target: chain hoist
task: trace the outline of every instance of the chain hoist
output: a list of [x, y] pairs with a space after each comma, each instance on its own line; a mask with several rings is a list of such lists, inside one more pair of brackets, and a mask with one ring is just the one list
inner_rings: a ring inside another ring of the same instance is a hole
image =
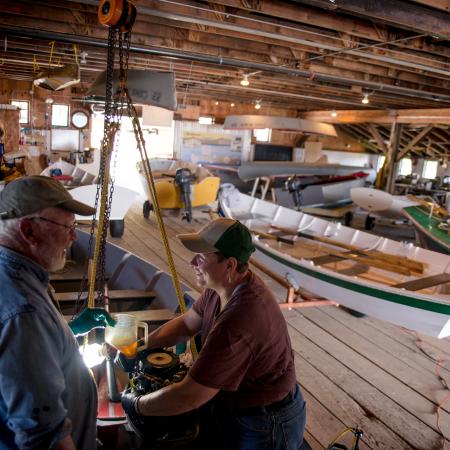
[[[92, 225], [89, 244], [89, 285], [88, 308], [95, 308], [96, 304], [100, 306], [105, 304], [107, 289], [105, 275], [106, 253], [106, 243], [110, 212], [114, 188], [114, 171], [118, 147], [118, 134], [120, 130], [122, 113], [125, 108], [131, 120], [146, 179], [150, 193], [156, 216], [181, 313], [186, 312], [186, 306], [161, 213], [153, 177], [142, 131], [135, 108], [127, 88], [127, 76], [128, 62], [131, 39], [131, 30], [136, 17], [136, 7], [126, 0], [101, 0], [98, 10], [98, 18], [100, 23], [109, 27], [108, 38], [104, 127], [104, 132], [101, 147], [99, 182], [96, 194], [95, 205], [98, 221], [96, 229], [95, 224], [95, 216]], [[115, 54], [116, 46], [119, 53], [118, 85], [115, 91], [113, 87]], [[198, 355], [193, 339], [191, 342], [191, 350], [194, 358]], [[84, 290], [85, 285], [81, 287], [79, 296]], [[111, 160], [113, 169], [111, 173]]]

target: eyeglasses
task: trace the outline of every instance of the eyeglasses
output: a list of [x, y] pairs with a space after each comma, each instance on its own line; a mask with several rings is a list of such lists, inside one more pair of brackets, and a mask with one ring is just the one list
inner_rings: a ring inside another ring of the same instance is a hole
[[78, 224], [79, 223], [75, 222], [71, 225], [68, 225], [60, 223], [44, 217], [38, 216], [33, 217], [29, 218], [29, 220], [41, 220], [47, 222], [63, 227], [67, 229], [71, 232], [75, 232], [76, 228], [76, 227]]

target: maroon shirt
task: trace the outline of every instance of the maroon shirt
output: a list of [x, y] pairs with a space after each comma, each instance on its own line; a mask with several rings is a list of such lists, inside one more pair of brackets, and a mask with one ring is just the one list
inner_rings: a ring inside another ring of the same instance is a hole
[[224, 391], [220, 394], [236, 408], [240, 409], [268, 404], [282, 399], [294, 388], [296, 381], [293, 354], [285, 320], [274, 297], [259, 277], [250, 272], [247, 282], [239, 285], [222, 311], [220, 311], [220, 297], [213, 289], [206, 289], [193, 306], [194, 311], [202, 317], [202, 348], [190, 371], [190, 375], [197, 383]]

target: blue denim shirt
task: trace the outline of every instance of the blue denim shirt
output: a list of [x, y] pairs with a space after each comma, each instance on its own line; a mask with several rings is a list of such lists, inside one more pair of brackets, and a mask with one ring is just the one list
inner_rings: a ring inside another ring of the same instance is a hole
[[49, 448], [70, 433], [78, 450], [92, 450], [96, 448], [97, 391], [93, 378], [81, 359], [76, 341], [71, 331], [60, 314], [53, 305], [47, 293], [48, 273], [40, 266], [25, 256], [4, 247], [0, 246], [0, 450], [18, 449]]

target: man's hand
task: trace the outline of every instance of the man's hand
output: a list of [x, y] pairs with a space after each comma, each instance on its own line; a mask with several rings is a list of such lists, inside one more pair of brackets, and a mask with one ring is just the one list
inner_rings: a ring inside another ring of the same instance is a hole
[[123, 408], [125, 412], [129, 419], [134, 423], [142, 423], [142, 416], [138, 415], [137, 404], [138, 400], [141, 396], [137, 394], [135, 390], [128, 388], [122, 393], [122, 397], [121, 399]]
[[109, 325], [110, 326], [115, 326], [116, 322], [109, 314], [105, 309], [101, 308], [85, 308], [77, 317], [73, 319], [69, 322], [69, 326], [72, 330], [75, 336], [78, 336], [86, 334], [95, 328], [104, 328]]

